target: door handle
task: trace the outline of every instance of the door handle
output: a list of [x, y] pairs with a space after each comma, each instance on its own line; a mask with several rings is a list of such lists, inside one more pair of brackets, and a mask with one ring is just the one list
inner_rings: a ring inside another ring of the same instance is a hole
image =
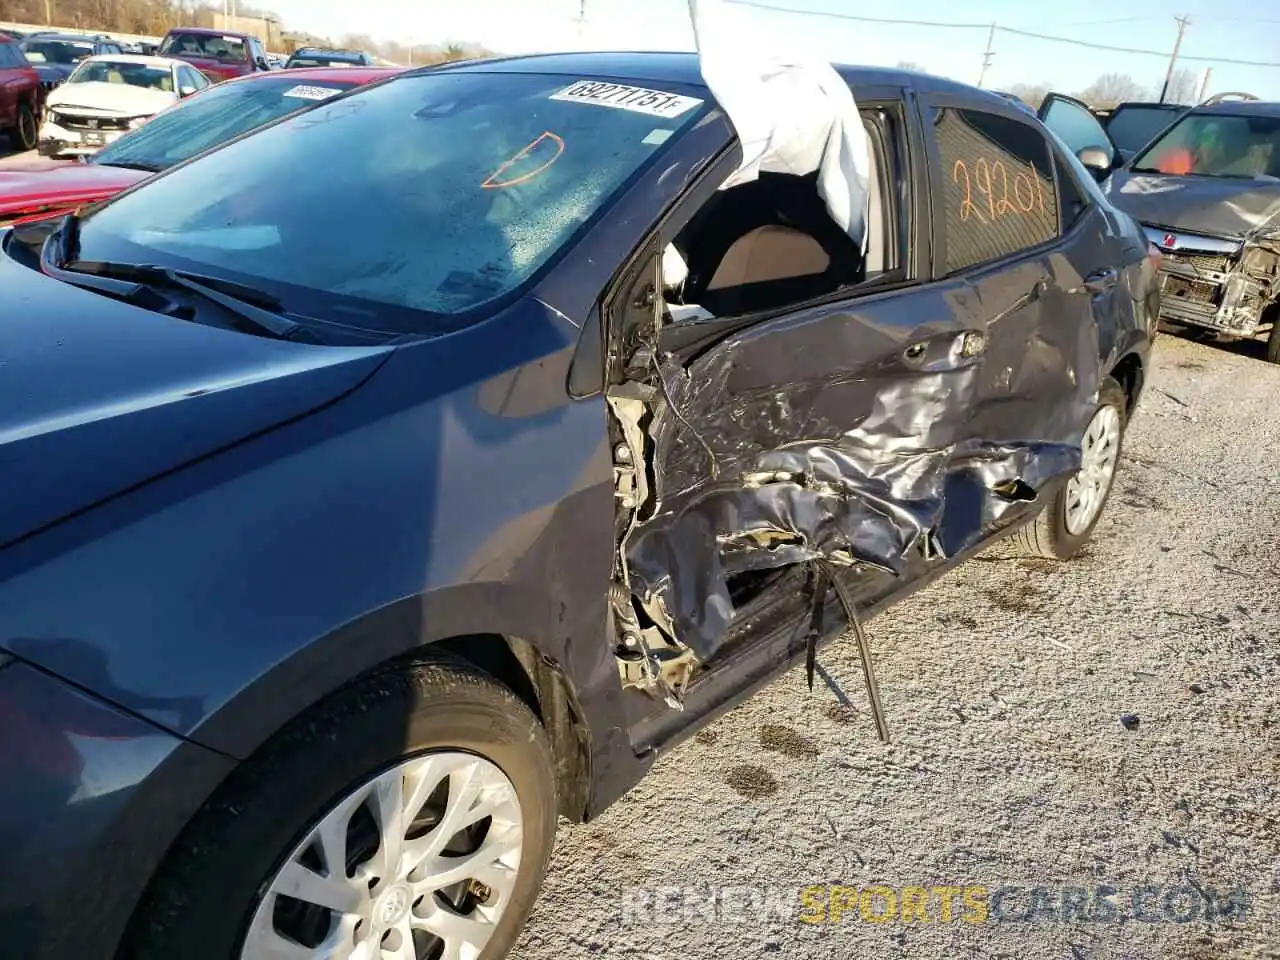
[[1107, 267], [1088, 276], [1085, 280], [1085, 288], [1094, 293], [1100, 293], [1108, 291], [1117, 283], [1119, 276], [1118, 270], [1113, 267]]
[[978, 330], [966, 330], [956, 333], [913, 342], [903, 349], [902, 357], [907, 367], [922, 372], [934, 372], [971, 366], [985, 353], [987, 342], [986, 334]]

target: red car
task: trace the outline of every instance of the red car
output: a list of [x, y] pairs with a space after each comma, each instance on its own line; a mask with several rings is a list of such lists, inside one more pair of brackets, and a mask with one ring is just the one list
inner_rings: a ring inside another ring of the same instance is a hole
[[394, 68], [316, 68], [253, 74], [236, 81], [214, 85], [162, 112], [142, 127], [116, 141], [82, 164], [46, 160], [34, 161], [24, 169], [0, 169], [0, 225], [35, 216], [47, 216], [105, 199], [163, 170], [276, 119], [351, 88], [397, 74]]
[[37, 142], [42, 94], [40, 78], [23, 53], [18, 43], [5, 35], [0, 35], [0, 132], [7, 133], [14, 148], [24, 151], [34, 149]]
[[241, 77], [260, 71], [265, 72], [271, 69], [261, 42], [258, 38], [246, 34], [191, 27], [172, 28], [164, 38], [158, 50], [159, 56], [185, 60], [199, 69], [214, 82]]

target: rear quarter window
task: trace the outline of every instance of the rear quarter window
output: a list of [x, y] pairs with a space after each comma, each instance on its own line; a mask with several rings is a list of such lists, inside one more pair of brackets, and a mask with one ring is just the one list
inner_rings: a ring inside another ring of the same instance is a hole
[[935, 139], [940, 169], [935, 174], [934, 216], [942, 225], [945, 273], [950, 274], [972, 266], [1009, 257], [1059, 237], [1058, 197], [1049, 147], [1044, 135], [1029, 123], [981, 110], [942, 108], [933, 111], [932, 133]]

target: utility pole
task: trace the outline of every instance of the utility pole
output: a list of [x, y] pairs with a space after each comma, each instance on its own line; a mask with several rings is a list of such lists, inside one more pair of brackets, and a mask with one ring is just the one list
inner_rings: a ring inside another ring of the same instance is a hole
[[1160, 102], [1164, 103], [1170, 86], [1184, 32], [1190, 21], [1186, 15], [1175, 19], [1178, 24], [1178, 31], [1160, 98]]
[[993, 22], [990, 27], [987, 44], [980, 74], [977, 85], [980, 89], [981, 88], [994, 55], [993, 44], [996, 28], [996, 24]]
[[575, 21], [577, 25], [578, 38], [580, 45], [585, 42], [587, 21], [586, 14], [586, 0], [580, 0], [579, 5], [579, 14]]
[[1202, 71], [1195, 99], [1196, 105], [1204, 101], [1209, 81], [1212, 71], [1212, 67], [1206, 67]]

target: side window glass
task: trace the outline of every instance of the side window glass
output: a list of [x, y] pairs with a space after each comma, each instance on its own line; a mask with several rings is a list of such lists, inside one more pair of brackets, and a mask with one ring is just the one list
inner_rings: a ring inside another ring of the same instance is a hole
[[1111, 162], [1115, 161], [1115, 148], [1099, 121], [1081, 104], [1055, 97], [1050, 99], [1043, 115], [1043, 123], [1060, 138], [1074, 154], [1079, 155], [1080, 151], [1087, 148], [1097, 148], [1106, 152]]
[[943, 108], [934, 110], [932, 126], [941, 166], [936, 177], [941, 186], [941, 204], [935, 204], [935, 215], [942, 218], [945, 273], [951, 274], [977, 264], [1002, 259], [1047, 242], [1058, 236], [1058, 200], [1049, 145], [1043, 133], [1029, 124], [1013, 118], [978, 110]]
[[14, 55], [13, 44], [0, 44], [0, 68], [14, 67], [19, 65], [19, 61]]

